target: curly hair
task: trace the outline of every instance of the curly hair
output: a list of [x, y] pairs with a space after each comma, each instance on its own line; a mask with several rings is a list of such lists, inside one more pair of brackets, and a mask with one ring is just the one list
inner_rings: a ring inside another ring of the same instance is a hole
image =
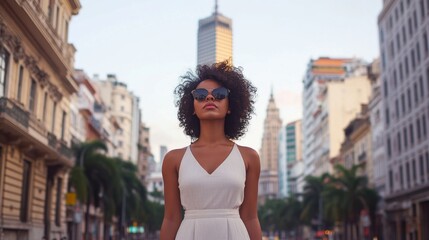
[[229, 101], [229, 108], [232, 111], [226, 116], [224, 129], [226, 137], [232, 140], [237, 140], [245, 134], [248, 125], [254, 111], [254, 106], [257, 89], [243, 75], [241, 67], [233, 67], [228, 60], [210, 65], [198, 65], [195, 72], [188, 71], [185, 75], [181, 76], [182, 83], [175, 88], [174, 93], [176, 96], [176, 107], [178, 107], [178, 118], [180, 123], [180, 127], [184, 127], [184, 133], [189, 136], [194, 140], [198, 139], [200, 134], [200, 122], [198, 118], [194, 113], [193, 97], [190, 92], [195, 89], [200, 82], [210, 79], [219, 83], [220, 85], [229, 89], [230, 93], [228, 97]]

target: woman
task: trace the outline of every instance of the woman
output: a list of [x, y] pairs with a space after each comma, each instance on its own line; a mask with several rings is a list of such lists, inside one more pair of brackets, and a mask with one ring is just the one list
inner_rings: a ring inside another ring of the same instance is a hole
[[[221, 240], [262, 239], [261, 230], [257, 214], [257, 204], [258, 182], [260, 171], [260, 161], [257, 152], [250, 148], [236, 145], [233, 141], [243, 136], [252, 114], [256, 88], [243, 76], [241, 69], [233, 67], [227, 61], [211, 65], [201, 65], [197, 67], [196, 74], [189, 72], [182, 78], [183, 82], [176, 88], [175, 93], [178, 98], [176, 104], [179, 108], [178, 117], [180, 124], [184, 131], [193, 141], [189, 147], [173, 150], [167, 153], [163, 161], [162, 171], [164, 183], [165, 209], [163, 223], [161, 229], [161, 240]], [[182, 205], [185, 211], [182, 221]]]

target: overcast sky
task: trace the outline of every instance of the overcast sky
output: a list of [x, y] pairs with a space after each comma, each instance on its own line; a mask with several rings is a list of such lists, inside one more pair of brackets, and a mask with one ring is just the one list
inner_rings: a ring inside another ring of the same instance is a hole
[[[103, 80], [108, 73], [116, 74], [119, 80], [128, 84], [128, 88], [139, 97], [143, 120], [151, 130], [150, 140], [155, 158], [159, 161], [159, 145], [166, 145], [169, 150], [189, 145], [190, 140], [178, 126], [177, 109], [174, 105], [173, 90], [179, 82], [179, 77], [189, 70], [194, 70], [196, 65], [198, 20], [209, 16], [214, 11], [214, 0], [109, 0], [99, 1], [81, 0], [82, 8], [77, 16], [73, 18], [70, 27], [69, 41], [77, 48], [75, 67], [85, 70], [89, 76], [99, 74]], [[251, 122], [246, 135], [237, 143], [252, 147], [259, 151], [263, 129], [263, 122], [272, 86], [276, 101], [284, 124], [301, 118], [302, 110], [301, 104], [302, 80], [308, 61], [321, 56], [336, 57], [359, 57], [369, 62], [379, 55], [377, 18], [382, 6], [382, 0], [219, 0], [219, 12], [233, 20], [233, 53], [234, 65], [243, 67], [244, 74], [258, 89], [256, 113]]]

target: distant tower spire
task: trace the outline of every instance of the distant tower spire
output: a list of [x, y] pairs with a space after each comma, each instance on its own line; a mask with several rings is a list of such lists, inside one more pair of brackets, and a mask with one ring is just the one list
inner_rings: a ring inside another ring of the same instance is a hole
[[215, 0], [215, 11], [214, 12], [216, 16], [218, 13], [218, 0]]
[[271, 85], [271, 89], [270, 98], [273, 98], [273, 85]]

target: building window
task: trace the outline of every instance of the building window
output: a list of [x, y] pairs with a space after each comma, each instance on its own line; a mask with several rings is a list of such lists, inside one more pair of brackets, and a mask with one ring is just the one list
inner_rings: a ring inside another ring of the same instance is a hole
[[423, 34], [423, 43], [425, 56], [427, 56], [427, 55], [429, 51], [429, 44], [427, 34], [425, 31]]
[[398, 120], [400, 117], [399, 102], [399, 101], [397, 98], [395, 101], [395, 104], [396, 116]]
[[426, 123], [427, 125], [426, 119], [426, 115], [423, 115], [422, 118], [422, 122], [423, 136], [426, 137], [427, 135], [427, 127]]
[[416, 50], [417, 60], [417, 64], [420, 64], [421, 60], [420, 45], [418, 41], [416, 44]]
[[22, 101], [21, 97], [22, 93], [22, 84], [24, 71], [24, 67], [22, 66], [19, 67], [18, 78], [17, 95], [17, 99], [20, 103]]
[[123, 142], [122, 141], [118, 141], [118, 146], [121, 147], [123, 146]]
[[389, 126], [389, 121], [390, 123], [389, 118], [389, 110], [387, 107], [385, 111], [386, 113], [386, 117], [385, 115], [386, 119], [386, 125]]
[[393, 72], [394, 87], [396, 88], [398, 83], [397, 80], [397, 73], [395, 69]]
[[401, 135], [399, 131], [397, 134], [397, 141], [398, 153], [401, 153], [402, 149], [401, 142]]
[[408, 24], [410, 39], [412, 36], [413, 30], [412, 27], [413, 29], [412, 22], [411, 18], [410, 17], [408, 20]]
[[419, 76], [419, 82], [420, 92], [420, 96], [423, 100], [424, 96], [425, 92], [424, 94], [424, 88], [423, 77], [421, 76]]
[[405, 115], [406, 110], [405, 107], [405, 96], [403, 93], [401, 96], [402, 111], [402, 115]]
[[64, 110], [62, 114], [61, 130], [61, 138], [63, 141], [65, 136], [66, 120], [67, 114]]
[[403, 169], [402, 164], [399, 168], [400, 176], [400, 184], [402, 190], [404, 186]]
[[418, 26], [418, 22], [416, 9], [415, 11], [414, 9], [413, 16], [414, 23], [414, 27], [417, 31]]
[[421, 20], [423, 21], [425, 17], [425, 13], [424, 0], [420, 0], [420, 4], [421, 16]]
[[68, 31], [69, 27], [69, 23], [66, 19], [65, 24], [65, 31], [64, 29], [65, 33], [65, 42], [68, 42], [68, 33], [69, 29]]
[[404, 144], [404, 148], [406, 149], [408, 145], [408, 141], [407, 136], [408, 138], [407, 134], [407, 130], [406, 126], [403, 130], [403, 134]]
[[415, 57], [416, 58], [414, 50], [411, 50], [411, 64], [412, 64], [411, 66], [414, 71], [416, 67], [416, 61]]
[[408, 76], [409, 74], [409, 62], [408, 57], [405, 57], [405, 61], [404, 59], [405, 63], [405, 76]]
[[6, 96], [6, 86], [8, 75], [9, 56], [9, 53], [2, 47], [0, 51], [0, 97]]
[[389, 183], [390, 191], [393, 192], [393, 174], [392, 170], [389, 170]]
[[63, 182], [62, 178], [57, 178], [57, 185], [55, 210], [55, 222], [56, 226], [60, 226], [61, 224], [61, 210], [62, 192], [62, 188]]
[[428, 181], [429, 181], [429, 152], [425, 152], [426, 164], [426, 169]]
[[390, 160], [391, 156], [391, 149], [392, 151], [391, 146], [391, 141], [389, 135], [387, 138], [387, 148], [388, 160]]
[[404, 78], [403, 80], [404, 76], [403, 71], [403, 66], [401, 62], [399, 65], [399, 72], [400, 82], [403, 82]]
[[43, 111], [43, 121], [45, 121], [46, 117], [47, 102], [48, 96], [47, 92], [45, 92], [44, 96]]
[[406, 162], [406, 177], [407, 185], [409, 188], [411, 184], [410, 175], [410, 169], [409, 162]]
[[417, 107], [418, 103], [418, 93], [417, 82], [414, 82], [413, 86], [414, 88], [414, 96], [415, 104]]
[[414, 137], [413, 128], [413, 124], [411, 123], [409, 127], [410, 135], [410, 142], [412, 146], [414, 143]]
[[56, 111], [56, 105], [57, 105], [55, 101], [53, 104], [52, 122], [51, 131], [54, 135], [55, 133], [55, 127]]
[[420, 141], [421, 137], [421, 127], [420, 120], [418, 117], [416, 121], [417, 131], [417, 140]]
[[59, 26], [59, 22], [60, 10], [59, 6], [57, 6], [56, 11], [56, 17], [55, 24], [55, 28], [58, 32]]
[[417, 181], [416, 165], [416, 163], [415, 159], [412, 159], [412, 167], [413, 181], [415, 185]]
[[388, 88], [388, 84], [387, 80], [384, 79], [383, 84], [384, 84], [384, 88], [385, 92], [384, 90], [384, 96], [387, 97], [388, 97], [388, 92], [389, 92]]
[[121, 106], [121, 112], [124, 112], [124, 106]]
[[404, 46], [405, 45], [407, 40], [406, 35], [406, 33], [405, 24], [402, 28], [403, 42]]
[[30, 181], [31, 173], [31, 164], [28, 160], [24, 160], [23, 163], [22, 185], [21, 192], [20, 216], [20, 221], [22, 222], [26, 222], [28, 221], [29, 199]]
[[31, 81], [30, 93], [29, 100], [29, 108], [30, 112], [34, 113], [35, 114], [36, 103], [37, 85], [36, 81], [33, 78]]
[[48, 18], [50, 23], [52, 24], [53, 20], [53, 8], [54, 0], [50, 0], [48, 7]]
[[412, 109], [412, 105], [411, 94], [411, 90], [409, 87], [407, 90], [408, 105], [408, 110], [411, 111]]
[[421, 177], [420, 177], [422, 184], [424, 181], [424, 160], [423, 155], [421, 155], [419, 156], [420, 168], [420, 173]]

